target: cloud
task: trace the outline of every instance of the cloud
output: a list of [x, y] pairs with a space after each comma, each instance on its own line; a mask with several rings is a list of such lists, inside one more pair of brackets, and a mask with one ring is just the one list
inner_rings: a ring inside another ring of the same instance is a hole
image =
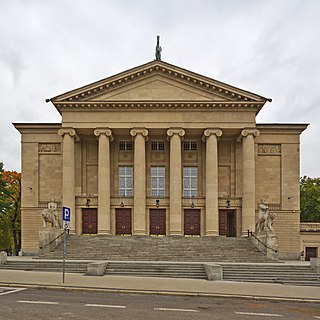
[[20, 136], [10, 123], [15, 122], [60, 122], [60, 116], [53, 106], [45, 103], [45, 99], [147, 62], [153, 60], [157, 34], [161, 36], [162, 59], [168, 62], [244, 89], [273, 99], [273, 103], [268, 103], [258, 115], [257, 122], [311, 122], [310, 126], [302, 135], [301, 174], [320, 177], [320, 168], [315, 160], [320, 157], [320, 151], [316, 147], [320, 133], [320, 115], [318, 106], [320, 75], [320, 47], [316, 44], [320, 36], [320, 23], [318, 16], [320, 9], [320, 0], [271, 0], [267, 1], [245, 0], [212, 1], [208, 0], [165, 0], [160, 2], [152, 0], [107, 0], [74, 0], [36, 1], [2, 0], [0, 4], [0, 94], [2, 99], [0, 125], [0, 161], [4, 161], [6, 168], [19, 170], [20, 164]]

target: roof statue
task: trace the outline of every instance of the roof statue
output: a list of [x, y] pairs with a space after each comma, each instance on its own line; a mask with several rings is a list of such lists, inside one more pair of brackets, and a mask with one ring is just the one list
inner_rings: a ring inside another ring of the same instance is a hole
[[161, 60], [161, 55], [162, 49], [159, 42], [160, 42], [160, 36], [157, 36], [157, 41], [156, 52], [155, 57], [156, 55], [156, 60]]

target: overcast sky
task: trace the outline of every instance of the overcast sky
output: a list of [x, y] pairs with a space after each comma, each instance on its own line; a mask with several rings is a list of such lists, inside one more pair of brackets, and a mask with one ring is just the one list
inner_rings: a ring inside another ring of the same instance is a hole
[[320, 98], [320, 0], [169, 0], [165, 1], [137, 0], [0, 0], [0, 159], [8, 170], [20, 170], [20, 135], [11, 122], [61, 122], [61, 117], [52, 104], [45, 104], [46, 99], [153, 60], [157, 34], [161, 36], [162, 57], [164, 61], [272, 99], [272, 103], [267, 103], [257, 117], [257, 123], [311, 123], [301, 137], [301, 176], [320, 177], [320, 171]]

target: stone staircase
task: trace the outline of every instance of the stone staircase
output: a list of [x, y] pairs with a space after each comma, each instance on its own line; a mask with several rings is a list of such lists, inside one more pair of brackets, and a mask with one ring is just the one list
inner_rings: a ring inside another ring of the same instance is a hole
[[[124, 261], [165, 261], [188, 262], [272, 262], [253, 245], [249, 239], [245, 238], [209, 237], [154, 237], [132, 236], [83, 236], [69, 235], [67, 242], [67, 260], [75, 259], [80, 260], [86, 259], [93, 260]], [[63, 243], [58, 248], [43, 257], [46, 259], [61, 259], [63, 252]]]
[[278, 264], [223, 264], [223, 280], [226, 281], [249, 282], [272, 283], [299, 285], [309, 285], [320, 286], [320, 274], [318, 274], [308, 266], [298, 265], [289, 265], [280, 263]]
[[[0, 269], [15, 270], [33, 271], [44, 272], [62, 272], [63, 266], [62, 261], [53, 260], [49, 261], [45, 260], [27, 260], [21, 261], [7, 261], [6, 264], [0, 266]], [[87, 266], [88, 262], [72, 261], [67, 261], [65, 264], [65, 272], [70, 273], [87, 273]]]
[[202, 279], [207, 279], [207, 277], [203, 264], [199, 263], [174, 263], [152, 262], [109, 262], [106, 269], [105, 274], [110, 275], [140, 276], [145, 277], [154, 277], [177, 278]]

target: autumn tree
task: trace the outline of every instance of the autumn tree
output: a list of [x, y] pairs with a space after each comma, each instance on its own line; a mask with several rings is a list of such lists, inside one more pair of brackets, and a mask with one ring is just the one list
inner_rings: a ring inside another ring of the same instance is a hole
[[8, 247], [0, 249], [7, 249], [7, 250], [12, 248], [15, 255], [18, 255], [21, 246], [20, 233], [20, 221], [21, 213], [20, 215], [21, 195], [21, 173], [14, 171], [5, 171], [4, 168], [3, 163], [0, 163], [0, 218], [1, 236], [1, 240], [0, 245]]
[[303, 222], [320, 222], [320, 178], [312, 178], [305, 176], [300, 179], [300, 201], [301, 213], [300, 220]]

